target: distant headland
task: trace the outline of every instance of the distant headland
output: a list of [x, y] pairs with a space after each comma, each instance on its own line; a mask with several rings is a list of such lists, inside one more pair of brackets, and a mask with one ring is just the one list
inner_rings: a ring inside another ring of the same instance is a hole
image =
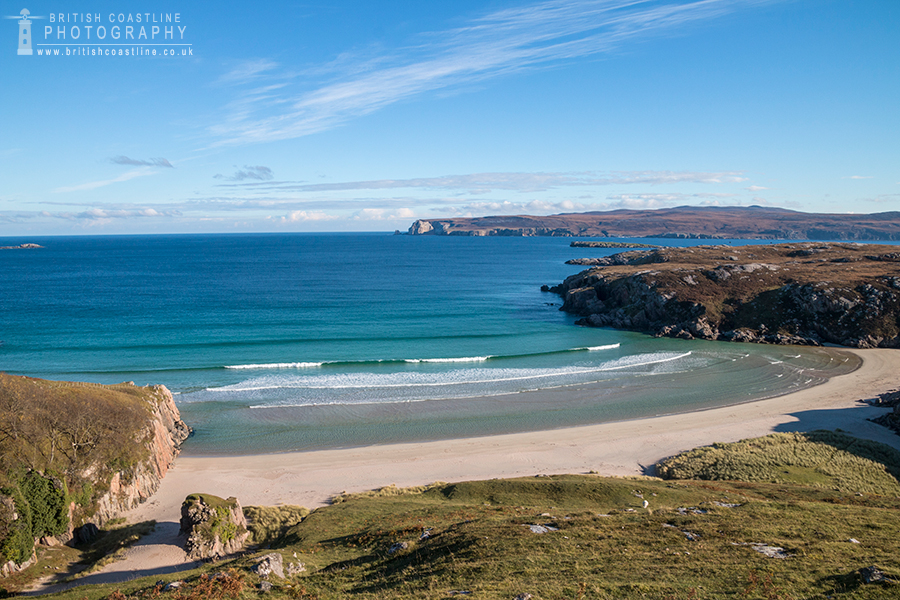
[[817, 214], [761, 206], [739, 207], [699, 207], [683, 206], [669, 209], [649, 210], [621, 210], [538, 216], [492, 216], [473, 218], [429, 219], [418, 220], [407, 230], [410, 235], [513, 236], [612, 237], [642, 238], [728, 239], [834, 240], [900, 240], [900, 211], [869, 214]]

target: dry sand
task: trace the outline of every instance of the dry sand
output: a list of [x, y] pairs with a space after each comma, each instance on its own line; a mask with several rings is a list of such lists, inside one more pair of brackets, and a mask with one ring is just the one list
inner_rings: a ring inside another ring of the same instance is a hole
[[130, 550], [126, 560], [110, 565], [102, 572], [82, 579], [81, 583], [98, 583], [188, 568], [177, 534], [181, 502], [189, 493], [200, 492], [226, 497], [235, 495], [243, 505], [299, 504], [311, 508], [324, 505], [332, 494], [369, 490], [392, 483], [402, 487], [429, 483], [548, 474], [593, 472], [617, 476], [641, 475], [659, 460], [685, 450], [709, 444], [765, 435], [777, 431], [805, 431], [817, 429], [840, 429], [858, 437], [876, 440], [900, 449], [900, 437], [866, 420], [887, 411], [859, 402], [899, 386], [900, 350], [852, 350], [864, 360], [862, 366], [850, 374], [834, 377], [822, 385], [775, 398], [706, 411], [571, 428], [475, 438], [333, 450], [236, 457], [179, 457], [152, 500], [126, 515], [131, 522], [155, 518], [158, 530]]

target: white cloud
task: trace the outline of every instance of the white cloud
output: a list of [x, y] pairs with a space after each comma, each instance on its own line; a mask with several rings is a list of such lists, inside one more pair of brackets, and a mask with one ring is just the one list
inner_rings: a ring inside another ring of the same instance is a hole
[[390, 179], [313, 184], [287, 182], [222, 184], [222, 187], [237, 187], [259, 191], [282, 192], [324, 192], [358, 190], [377, 190], [410, 188], [450, 190], [459, 190], [469, 194], [483, 194], [498, 190], [522, 192], [541, 192], [561, 187], [609, 185], [660, 185], [685, 183], [716, 184], [742, 182], [746, 180], [741, 171], [705, 172], [677, 171], [620, 171], [616, 172], [582, 172], [578, 173], [550, 172], [523, 173], [519, 172], [494, 172], [405, 179]]
[[873, 176], [865, 176], [854, 175], [850, 176], [842, 177], [842, 179], [861, 180], [869, 179], [873, 179], [875, 177]]
[[181, 211], [159, 211], [153, 208], [148, 207], [135, 209], [114, 209], [95, 207], [76, 213], [69, 213], [65, 212], [53, 213], [42, 211], [41, 216], [61, 219], [73, 221], [100, 221], [107, 222], [114, 219], [147, 218], [167, 218], [181, 216]]
[[77, 191], [87, 191], [110, 185], [116, 183], [127, 181], [136, 178], [155, 174], [157, 171], [147, 168], [135, 170], [127, 172], [113, 179], [91, 182], [73, 186], [63, 187], [57, 188], [52, 191], [55, 193], [65, 193]]
[[[232, 113], [224, 122], [210, 127], [210, 132], [220, 140], [213, 145], [233, 145], [296, 138], [335, 127], [351, 119], [368, 114], [399, 101], [426, 93], [573, 59], [610, 52], [628, 41], [675, 29], [691, 22], [708, 20], [762, 0], [701, 0], [690, 2], [667, 0], [651, 3], [638, 0], [551, 0], [497, 11], [476, 19], [462, 27], [432, 34], [390, 55], [359, 60], [369, 68], [361, 69], [357, 63], [340, 64], [342, 70], [333, 81], [307, 91], [281, 92], [252, 90], [230, 104]], [[241, 66], [222, 78], [227, 81], [252, 81], [276, 66], [269, 61], [254, 61]]]
[[394, 211], [390, 211], [380, 208], [365, 208], [353, 214], [352, 219], [360, 221], [390, 221], [415, 219], [415, 212], [407, 208], [401, 208]]
[[900, 194], [895, 193], [893, 194], [883, 194], [873, 197], [860, 199], [863, 201], [868, 202], [878, 203], [895, 202], [900, 202]]
[[230, 71], [220, 77], [217, 82], [223, 84], [241, 84], [258, 79], [262, 74], [273, 70], [278, 67], [278, 63], [267, 59], [245, 60], [238, 64]]
[[751, 192], [756, 192], [765, 190], [769, 190], [770, 188], [762, 186], [752, 185], [750, 186], [743, 189], [745, 189]]
[[119, 164], [137, 166], [153, 166], [170, 168], [174, 168], [172, 164], [166, 159], [161, 157], [149, 159], [135, 159], [122, 155], [109, 158], [109, 161], [115, 164]]
[[282, 223], [295, 223], [315, 221], [325, 221], [336, 220], [340, 218], [336, 216], [327, 214], [319, 211], [293, 211], [285, 216], [277, 220]]
[[260, 181], [268, 181], [274, 179], [274, 173], [269, 167], [263, 166], [244, 166], [243, 169], [240, 169], [230, 176], [218, 174], [213, 176], [216, 179], [221, 179], [234, 182], [243, 181], [249, 179]]

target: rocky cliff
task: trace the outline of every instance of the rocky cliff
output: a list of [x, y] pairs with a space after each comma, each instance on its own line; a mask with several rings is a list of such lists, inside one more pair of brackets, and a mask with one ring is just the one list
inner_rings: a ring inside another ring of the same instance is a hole
[[408, 229], [410, 235], [515, 236], [637, 237], [707, 239], [851, 240], [900, 240], [900, 211], [870, 214], [815, 214], [768, 207], [698, 207], [684, 206], [669, 209], [649, 210], [621, 210], [539, 216], [493, 216], [473, 218], [431, 219], [417, 221]]
[[4, 574], [17, 570], [34, 556], [34, 540], [45, 538], [53, 543], [71, 541], [75, 530], [93, 529], [150, 497], [157, 489], [190, 431], [181, 419], [170, 392], [163, 386], [138, 387], [131, 383], [111, 385], [51, 381], [0, 374], [0, 459], [0, 561]]
[[561, 284], [547, 289], [564, 297], [562, 310], [583, 316], [579, 324], [635, 330], [662, 336], [773, 343], [818, 345], [826, 342], [855, 347], [899, 347], [900, 339], [900, 248], [880, 245], [803, 243], [765, 246], [670, 248], [627, 252], [594, 261], [599, 265], [570, 277]]
[[159, 487], [161, 481], [173, 464], [182, 444], [190, 434], [190, 428], [181, 420], [180, 415], [171, 393], [164, 385], [147, 387], [147, 408], [150, 414], [150, 419], [141, 435], [149, 452], [146, 458], [130, 469], [114, 473], [109, 483], [109, 490], [96, 501], [96, 511], [92, 519], [97, 525], [101, 525], [107, 521], [147, 500]]

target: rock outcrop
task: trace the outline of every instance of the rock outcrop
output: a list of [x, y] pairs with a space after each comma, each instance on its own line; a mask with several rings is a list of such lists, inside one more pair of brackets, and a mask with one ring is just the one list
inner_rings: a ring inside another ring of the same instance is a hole
[[0, 477], [3, 489], [0, 499], [0, 561], [6, 563], [1, 572], [8, 573], [28, 564], [33, 557], [35, 542], [47, 545], [84, 542], [106, 522], [149, 498], [157, 489], [190, 432], [180, 416], [170, 392], [163, 386], [138, 387], [131, 383], [108, 385], [78, 382], [59, 382], [0, 374], [0, 429], [14, 434], [0, 438]]
[[638, 237], [686, 239], [771, 239], [794, 240], [900, 240], [900, 212], [889, 212], [864, 215], [854, 214], [815, 214], [761, 206], [741, 207], [701, 207], [684, 206], [669, 209], [649, 210], [622, 210], [537, 216], [522, 215], [418, 220], [407, 231], [412, 235], [517, 236]]
[[602, 265], [569, 277], [560, 285], [549, 289], [565, 298], [561, 310], [583, 316], [579, 324], [641, 331], [661, 336], [785, 344], [819, 345], [826, 342], [861, 348], [900, 346], [900, 265], [892, 260], [896, 247], [854, 244], [806, 244], [732, 247], [712, 246], [625, 252], [599, 260]]
[[173, 464], [182, 444], [190, 434], [191, 430], [182, 420], [171, 393], [165, 386], [159, 385], [149, 387], [148, 402], [148, 410], [152, 413], [145, 432], [149, 456], [135, 467], [125, 472], [116, 472], [109, 483], [109, 491], [98, 499], [92, 521], [101, 526], [107, 521], [147, 500], [159, 487], [161, 481]]
[[183, 503], [181, 511], [180, 532], [186, 536], [185, 551], [192, 560], [217, 559], [237, 552], [242, 549], [249, 535], [246, 519], [239, 501], [233, 497], [226, 499], [207, 494], [190, 494]]

